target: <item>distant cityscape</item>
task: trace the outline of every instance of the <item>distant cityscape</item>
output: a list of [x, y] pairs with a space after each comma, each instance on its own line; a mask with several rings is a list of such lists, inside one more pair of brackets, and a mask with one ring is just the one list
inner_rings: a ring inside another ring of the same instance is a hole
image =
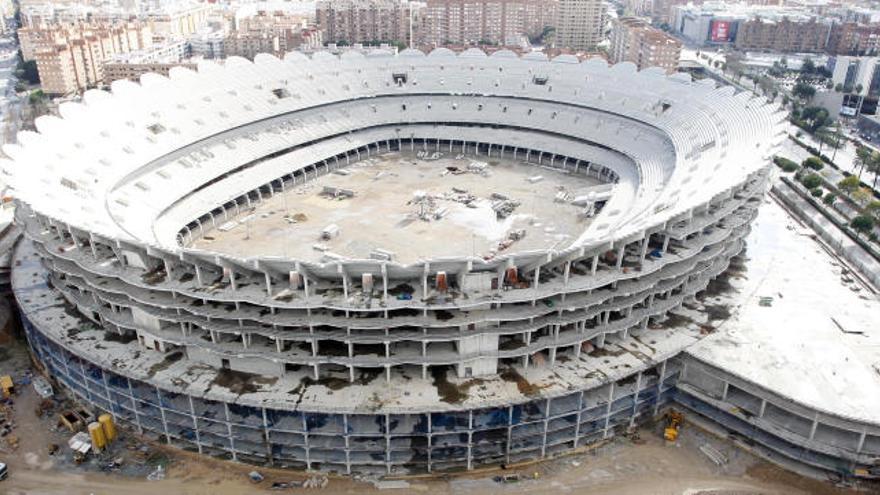
[[22, 493], [92, 493], [97, 472], [123, 493], [157, 493], [149, 483], [127, 492], [130, 483], [170, 481], [200, 492], [209, 484], [222, 493], [333, 487], [323, 493], [352, 493], [360, 486], [440, 493], [601, 493], [699, 494], [818, 493], [880, 493], [880, 112], [880, 0], [0, 0], [0, 294], [0, 451], [0, 481]]

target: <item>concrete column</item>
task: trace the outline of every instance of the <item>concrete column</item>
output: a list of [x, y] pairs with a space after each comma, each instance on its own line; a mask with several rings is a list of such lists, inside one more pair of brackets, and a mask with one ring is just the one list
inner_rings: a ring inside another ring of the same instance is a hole
[[591, 270], [591, 275], [595, 275], [596, 274], [599, 260], [599, 256], [598, 254], [593, 256]]
[[643, 373], [638, 371], [635, 387], [633, 402], [633, 406], [630, 421], [630, 427], [635, 426], [637, 408]]
[[194, 407], [192, 396], [188, 394], [186, 394], [188, 401], [190, 410], [190, 414], [193, 424], [193, 428], [195, 436], [197, 448], [199, 453], [202, 454], [203, 450], [202, 444], [200, 438], [200, 433], [198, 425], [197, 416]]
[[665, 359], [660, 366], [660, 371], [657, 386], [657, 398], [655, 401], [654, 412], [652, 413], [656, 416], [658, 414], [660, 405], [660, 395], [662, 392], [662, 386], [664, 382], [664, 378], [666, 373], [667, 362]]
[[[813, 419], [809, 436], [809, 439], [812, 440], [814, 439], [814, 436], [818, 426], [818, 415], [816, 412]], [[726, 388], [725, 386], [725, 390], [726, 392]]]
[[615, 388], [615, 383], [611, 382], [607, 399], [607, 403], [605, 417], [604, 429], [603, 434], [603, 438], [607, 438], [610, 422], [610, 417], [613, 399], [613, 395]]
[[383, 288], [383, 301], [387, 302], [388, 296], [388, 284], [387, 267], [387, 263], [382, 263], [381, 267], [381, 271]]

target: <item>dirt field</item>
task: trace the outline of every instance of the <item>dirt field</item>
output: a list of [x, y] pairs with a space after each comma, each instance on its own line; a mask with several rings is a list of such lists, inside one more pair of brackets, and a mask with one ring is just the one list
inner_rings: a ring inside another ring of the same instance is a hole
[[[776, 494], [833, 495], [852, 493], [781, 471], [686, 424], [681, 438], [676, 445], [666, 445], [655, 431], [645, 428], [640, 433], [643, 444], [622, 438], [591, 453], [574, 455], [510, 471], [521, 475], [527, 480], [505, 484], [493, 480], [498, 471], [431, 479], [410, 479], [408, 488], [382, 491], [393, 493], [472, 494], [498, 493], [521, 494], [562, 494], [566, 493], [640, 495], [767, 495]], [[12, 434], [19, 438], [19, 447], [13, 451], [4, 442], [0, 460], [9, 464], [10, 477], [0, 483], [0, 493], [13, 495], [56, 494], [72, 495], [107, 494], [191, 494], [222, 495], [242, 493], [291, 493], [307, 491], [302, 488], [270, 490], [272, 482], [300, 481], [308, 477], [305, 473], [269, 469], [217, 460], [141, 441], [136, 435], [124, 431], [112, 451], [81, 465], [73, 463], [65, 444], [70, 432], [55, 428], [57, 413], [39, 420], [33, 412], [39, 400], [31, 385], [21, 386], [12, 406], [15, 426]], [[0, 346], [0, 374], [20, 375], [30, 366], [23, 343], [19, 341]], [[378, 491], [371, 483], [347, 478], [332, 478], [325, 489], [309, 491], [329, 494], [359, 494]], [[698, 450], [704, 443], [711, 443], [728, 457], [729, 461], [723, 468], [715, 465]], [[159, 464], [167, 466], [165, 480], [147, 481], [146, 476]], [[101, 471], [109, 458], [123, 460], [123, 467], [107, 472]], [[251, 483], [246, 474], [255, 469], [267, 478], [259, 484]], [[61, 445], [59, 453], [49, 456], [49, 444]]]

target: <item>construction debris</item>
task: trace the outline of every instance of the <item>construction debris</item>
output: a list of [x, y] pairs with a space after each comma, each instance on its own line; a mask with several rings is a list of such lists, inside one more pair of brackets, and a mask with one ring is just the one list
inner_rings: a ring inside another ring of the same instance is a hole
[[325, 476], [319, 476], [315, 475], [305, 480], [302, 484], [302, 488], [313, 489], [322, 489], [326, 487], [329, 483], [329, 479]]
[[160, 481], [165, 479], [166, 474], [163, 466], [159, 464], [154, 471], [149, 474], [146, 479], [150, 481]]
[[83, 461], [85, 457], [92, 449], [91, 440], [88, 433], [80, 431], [72, 436], [68, 441], [68, 446], [73, 452], [74, 460], [78, 463]]
[[439, 152], [432, 152], [421, 150], [416, 153], [416, 157], [423, 160], [427, 161], [431, 161], [438, 160], [442, 158], [443, 154]]
[[380, 490], [393, 489], [406, 489], [410, 488], [410, 483], [404, 480], [373, 480], [373, 485], [376, 489]]
[[394, 258], [394, 252], [379, 248], [375, 248], [377, 249], [372, 250], [369, 255], [371, 259], [390, 261]]
[[251, 471], [248, 475], [249, 479], [254, 483], [259, 483], [263, 481], [264, 480], [264, 476], [260, 473], [256, 471]]
[[44, 378], [40, 376], [34, 378], [32, 383], [35, 390], [40, 397], [44, 399], [48, 399], [52, 397], [54, 393], [53, 389], [50, 383]]
[[704, 444], [698, 449], [703, 453], [714, 463], [719, 466], [727, 464], [728, 460], [726, 456], [716, 448], [709, 444]]
[[355, 191], [348, 189], [341, 188], [333, 186], [324, 186], [321, 195], [329, 197], [335, 199], [342, 199], [351, 198], [355, 196]]
[[506, 218], [512, 214], [515, 209], [522, 204], [518, 201], [512, 200], [500, 200], [492, 204], [492, 208], [495, 212], [498, 219], [502, 219]]

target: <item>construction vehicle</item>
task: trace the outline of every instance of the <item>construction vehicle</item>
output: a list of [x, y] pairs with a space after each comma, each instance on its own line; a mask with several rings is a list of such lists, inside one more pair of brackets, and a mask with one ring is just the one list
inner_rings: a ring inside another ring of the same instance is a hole
[[8, 398], [12, 396], [15, 391], [13, 382], [12, 377], [8, 375], [3, 375], [5, 376], [0, 376], [0, 390], [2, 390], [2, 394], [3, 398]]
[[675, 442], [679, 435], [679, 431], [684, 418], [683, 414], [673, 409], [666, 414], [666, 426], [664, 429], [664, 439], [670, 442]]

